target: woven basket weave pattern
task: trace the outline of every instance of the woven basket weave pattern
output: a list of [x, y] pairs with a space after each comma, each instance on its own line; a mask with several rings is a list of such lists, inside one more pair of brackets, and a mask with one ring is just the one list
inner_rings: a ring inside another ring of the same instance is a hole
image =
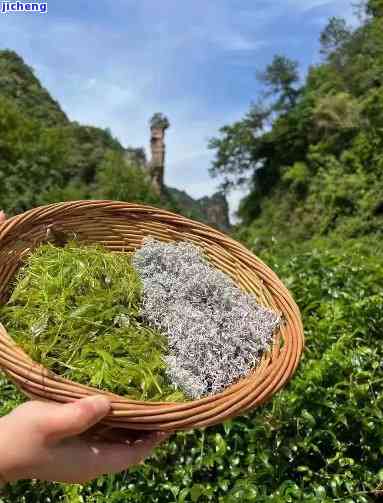
[[[250, 410], [269, 400], [291, 377], [297, 368], [304, 344], [303, 329], [299, 310], [289, 292], [271, 269], [247, 250], [244, 246], [218, 231], [207, 226], [167, 211], [143, 205], [109, 201], [78, 201], [50, 205], [34, 209], [10, 219], [0, 226], [0, 302], [5, 303], [9, 296], [11, 280], [23, 262], [23, 258], [47, 238], [47, 229], [74, 235], [82, 242], [99, 243], [116, 252], [131, 252], [142, 245], [143, 238], [148, 235], [165, 242], [187, 240], [201, 247], [214, 265], [230, 276], [239, 287], [256, 295], [259, 303], [282, 313], [283, 321], [281, 328], [275, 332], [273, 347], [249, 376], [217, 395], [185, 403], [143, 402], [111, 395], [112, 411], [103, 423], [111, 426], [140, 430], [180, 430], [214, 425]], [[52, 400], [56, 402], [65, 402], [102, 392], [64, 379], [32, 361], [12, 340], [0, 322], [0, 366], [25, 394], [32, 398]]]

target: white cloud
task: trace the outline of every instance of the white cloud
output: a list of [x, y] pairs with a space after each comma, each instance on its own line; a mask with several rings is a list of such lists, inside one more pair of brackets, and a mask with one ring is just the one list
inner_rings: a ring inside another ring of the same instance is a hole
[[233, 51], [257, 51], [261, 49], [267, 45], [267, 42], [263, 40], [254, 40], [239, 33], [232, 32], [225, 34], [223, 33], [213, 37], [213, 41], [220, 45], [224, 50]]
[[[355, 25], [356, 19], [352, 0], [287, 0], [290, 5], [304, 13], [307, 13], [315, 9], [322, 8], [322, 11], [326, 10], [326, 14], [322, 15], [321, 17], [324, 22], [324, 26], [327, 22], [329, 15], [335, 15], [344, 17], [349, 24]], [[317, 24], [317, 18], [313, 18], [313, 22]]]
[[[335, 3], [336, 2], [332, 2], [329, 0], [288, 0], [288, 3], [294, 7], [299, 9], [302, 11], [306, 11], [319, 7], [328, 6]], [[343, 2], [341, 1], [343, 0], [337, 0], [338, 4]], [[342, 3], [347, 3], [346, 2], [346, 1]]]

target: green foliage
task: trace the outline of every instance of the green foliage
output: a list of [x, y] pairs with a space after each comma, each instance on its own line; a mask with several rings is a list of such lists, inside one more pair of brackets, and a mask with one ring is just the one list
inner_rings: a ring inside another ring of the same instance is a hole
[[[22, 211], [31, 206], [38, 205], [40, 197], [44, 197], [45, 193], [54, 187], [63, 185], [68, 177], [73, 176], [72, 167], [65, 162], [65, 155], [70, 145], [70, 132], [67, 128], [55, 127], [45, 127], [40, 121], [26, 117], [13, 103], [0, 97], [0, 125], [2, 133], [0, 140], [0, 182], [2, 189], [0, 195], [0, 207], [10, 213]], [[54, 171], [51, 166], [55, 166]]]
[[351, 35], [350, 30], [347, 26], [346, 22], [343, 18], [335, 17], [331, 17], [327, 25], [321, 34], [320, 38], [321, 48], [321, 53], [326, 56], [330, 56], [340, 49], [349, 39]]
[[[103, 182], [102, 175], [113, 157], [120, 160], [120, 167], [122, 171], [125, 165], [122, 155], [122, 149], [110, 135], [104, 131], [69, 123], [63, 126], [47, 126], [45, 122], [25, 115], [14, 102], [0, 96], [0, 125], [2, 133], [0, 140], [0, 182], [2, 189], [0, 195], [0, 207], [9, 214], [15, 214], [38, 205], [72, 199], [88, 199], [97, 192], [101, 198], [110, 197], [116, 199], [116, 193], [122, 189], [118, 180], [111, 181], [103, 194], [102, 187], [95, 186], [96, 172], [101, 171], [100, 178]], [[136, 200], [140, 197], [144, 197], [142, 193], [149, 190], [143, 176], [139, 177], [136, 170], [128, 168], [123, 180], [129, 186], [130, 194], [137, 193]], [[112, 192], [110, 184], [114, 182], [115, 193]]]
[[27, 263], [18, 273], [12, 294], [8, 302], [0, 311], [2, 322], [16, 342], [36, 361], [40, 362], [60, 375], [75, 381], [138, 399], [149, 400], [168, 400], [183, 399], [182, 393], [176, 391], [166, 378], [163, 357], [167, 350], [166, 337], [143, 324], [140, 317], [140, 309], [142, 288], [140, 279], [132, 265], [130, 255], [110, 253], [99, 246], [83, 246], [73, 243], [63, 248], [57, 248], [51, 244], [43, 245], [27, 258]]
[[298, 93], [294, 86], [299, 82], [299, 62], [291, 60], [282, 55], [275, 55], [272, 63], [267, 66], [264, 72], [258, 72], [257, 76], [259, 80], [265, 84], [269, 94], [278, 96], [278, 100], [273, 109], [280, 111], [287, 110], [295, 105]]
[[367, 7], [367, 12], [372, 15], [376, 17], [383, 17], [383, 4], [382, 0], [368, 0]]
[[285, 183], [295, 191], [302, 194], [306, 191], [309, 181], [310, 177], [310, 172], [306, 164], [301, 162], [295, 162], [294, 165], [286, 169], [283, 174], [282, 179]]
[[77, 201], [77, 200], [92, 199], [92, 196], [94, 196], [94, 191], [91, 186], [89, 186], [80, 180], [73, 179], [73, 182], [72, 180], [65, 184], [53, 186], [42, 193], [38, 193], [38, 204], [44, 205], [54, 202]]
[[68, 164], [74, 168], [75, 178], [81, 180], [89, 186], [93, 183], [100, 165], [104, 162], [105, 157], [110, 151], [122, 154], [123, 148], [116, 139], [112, 137], [111, 133], [107, 130], [103, 130], [95, 127], [87, 126], [83, 126], [76, 123], [70, 123], [70, 127], [72, 139], [71, 149], [67, 152], [68, 160]]
[[[382, 332], [383, 284], [382, 252], [379, 241], [331, 242], [327, 241], [308, 242], [305, 246], [284, 248], [277, 243], [262, 256], [291, 289], [302, 311], [306, 337], [306, 350], [297, 374], [287, 387], [273, 398], [272, 402], [247, 416], [241, 417], [211, 429], [177, 434], [142, 466], [121, 475], [101, 478], [91, 484], [71, 487], [29, 482], [14, 484], [3, 501], [39, 503], [49, 497], [55, 501], [162, 503], [170, 502], [267, 503], [306, 502], [312, 503], [335, 502], [372, 503], [379, 500], [373, 495], [382, 488], [383, 388], [381, 365], [383, 358]], [[13, 405], [13, 396], [8, 385], [4, 392]]]
[[[266, 260], [294, 293], [302, 312], [307, 342], [306, 352], [298, 373], [288, 388], [273, 399], [272, 405], [250, 416], [254, 427], [260, 422], [266, 431], [256, 435], [257, 446], [252, 451], [256, 476], [240, 476], [258, 492], [250, 501], [368, 502], [378, 501], [382, 494], [382, 365], [382, 286], [383, 276], [381, 247], [383, 204], [382, 194], [383, 144], [382, 54], [383, 42], [381, 23], [376, 12], [352, 33], [341, 20], [330, 22], [321, 39], [327, 61], [311, 69], [294, 107], [275, 116], [271, 129], [242, 144], [239, 136], [231, 147], [233, 152], [247, 151], [253, 189], [241, 205], [242, 224], [235, 233]], [[235, 167], [235, 157], [227, 164], [220, 154], [226, 147], [224, 137], [217, 150], [215, 172], [233, 180], [241, 171], [229, 173], [228, 166]], [[241, 471], [249, 461], [238, 462]], [[252, 442], [246, 434], [246, 444]]]
[[[278, 102], [284, 94], [282, 83], [278, 76], [282, 75], [283, 60], [277, 56], [268, 68], [267, 86], [275, 80], [276, 102], [269, 107], [275, 112], [267, 117], [273, 124], [267, 130], [261, 120], [256, 128], [252, 128], [247, 116], [235, 123], [221, 128], [221, 137], [210, 140], [210, 146], [216, 152], [212, 173], [222, 177], [224, 188], [247, 183], [251, 191], [241, 204], [239, 214], [244, 224], [256, 229], [261, 243], [270, 242], [272, 238], [291, 240], [321, 236], [335, 232], [349, 238], [374, 232], [381, 233], [383, 209], [383, 179], [381, 175], [383, 164], [383, 94], [383, 34], [380, 17], [369, 17], [352, 31], [341, 18], [332, 18], [322, 34], [321, 41], [326, 57], [325, 62], [310, 68], [306, 81], [289, 108], [278, 108]], [[286, 63], [286, 72], [293, 74], [293, 66]]]
[[270, 111], [254, 104], [244, 119], [231, 125], [225, 126], [220, 129], [220, 137], [210, 139], [209, 144], [210, 149], [216, 150], [216, 157], [210, 169], [210, 174], [215, 177], [224, 175], [224, 180], [222, 184], [223, 189], [227, 190], [229, 188], [243, 184], [247, 181], [247, 172], [250, 170], [256, 171], [259, 166], [259, 159], [264, 148], [264, 144], [260, 135], [264, 130]]
[[221, 138], [213, 138], [210, 140], [209, 147], [217, 150], [217, 156], [209, 172], [214, 176], [225, 174], [225, 179], [222, 185], [225, 190], [234, 186], [239, 186], [246, 181], [246, 172], [251, 169], [256, 169], [256, 163], [252, 161], [251, 151], [254, 147], [254, 141], [253, 128], [245, 121], [240, 121], [229, 126], [225, 126], [220, 129]]
[[67, 117], [58, 104], [41, 85], [33, 72], [15, 52], [8, 50], [0, 50], [0, 96], [6, 98], [16, 104], [19, 109], [25, 111], [29, 118], [43, 120], [47, 126], [54, 126], [63, 125], [68, 122]]
[[[275, 117], [270, 131], [259, 131], [257, 136], [242, 143], [240, 137], [234, 137], [230, 147], [235, 156], [228, 163], [220, 154], [225, 151], [228, 136], [212, 146], [216, 149], [215, 175], [222, 175], [235, 183], [242, 172], [235, 169], [236, 153], [246, 152], [253, 190], [241, 204], [241, 215], [245, 224], [238, 227], [236, 234], [266, 260], [292, 290], [302, 311], [307, 341], [307, 347], [300, 369], [288, 388], [273, 399], [272, 405], [252, 415], [250, 430], [261, 422], [263, 429], [257, 430], [256, 447], [251, 449], [255, 475], [241, 475], [249, 460], [238, 462], [240, 479], [257, 492], [251, 497], [243, 495], [241, 501], [274, 502], [297, 501], [324, 502], [377, 502], [382, 493], [382, 412], [383, 391], [381, 378], [382, 288], [383, 272], [381, 261], [383, 139], [382, 134], [383, 101], [382, 97], [383, 39], [380, 21], [370, 18], [352, 33], [341, 20], [330, 22], [321, 39], [327, 62], [310, 69], [306, 82], [294, 106]], [[251, 434], [245, 433], [244, 445], [251, 443]], [[243, 426], [247, 421], [235, 420], [233, 424]]]
[[361, 126], [360, 107], [359, 103], [348, 94], [346, 93], [339, 93], [335, 95], [329, 95], [319, 98], [313, 113], [313, 118], [318, 129], [323, 129], [328, 133], [332, 133], [343, 130], [349, 130], [356, 129]]
[[110, 151], [105, 157], [97, 172], [96, 178], [97, 194], [99, 198], [111, 199], [134, 202], [141, 202], [159, 205], [160, 201], [159, 197], [152, 191], [148, 176], [142, 169], [131, 162], [127, 164], [120, 153]]
[[150, 124], [152, 128], [160, 128], [165, 130], [169, 128], [170, 127], [170, 123], [168, 119], [164, 114], [160, 113], [155, 113], [152, 117], [150, 121]]
[[[160, 203], [150, 192], [149, 183], [139, 170], [142, 160], [142, 151], [130, 149], [130, 158], [129, 165], [124, 158], [124, 149], [108, 130], [87, 126], [82, 126], [75, 122], [70, 122], [58, 105], [41, 85], [31, 69], [12, 51], [0, 51], [0, 126], [1, 130], [0, 147], [0, 208], [10, 215], [21, 212], [38, 205], [74, 199], [86, 199], [94, 197]], [[108, 176], [116, 177], [111, 181]]]

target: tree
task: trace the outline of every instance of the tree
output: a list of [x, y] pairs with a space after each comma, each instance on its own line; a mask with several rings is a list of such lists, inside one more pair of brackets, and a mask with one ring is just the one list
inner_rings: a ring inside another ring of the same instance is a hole
[[265, 85], [267, 89], [267, 95], [271, 96], [275, 95], [279, 98], [273, 108], [277, 111], [286, 111], [295, 105], [299, 93], [295, 86], [299, 81], [299, 70], [298, 72], [299, 63], [284, 56], [280, 55], [275, 55], [271, 64], [269, 64], [263, 72], [257, 72], [257, 79]]
[[351, 32], [347, 25], [346, 21], [340, 17], [331, 17], [327, 25], [322, 33], [321, 32], [320, 39], [321, 48], [320, 50], [321, 54], [327, 58], [332, 55], [334, 51], [338, 51], [351, 37]]
[[166, 130], [170, 127], [170, 123], [168, 119], [164, 114], [160, 113], [155, 113], [152, 117], [150, 121], [150, 126], [153, 128], [158, 128]]
[[222, 127], [219, 131], [221, 136], [217, 138], [211, 138], [208, 145], [209, 149], [215, 150], [215, 158], [209, 173], [214, 177], [222, 175], [225, 176], [221, 187], [226, 191], [233, 187], [243, 185], [247, 180], [247, 173], [259, 168], [260, 160], [257, 150], [265, 124], [271, 112], [258, 105], [252, 105], [251, 109], [243, 119], [233, 124]]
[[1, 127], [0, 150], [0, 208], [4, 209], [9, 215], [24, 211], [30, 207], [39, 205], [45, 194], [55, 188], [64, 187], [75, 174], [73, 167], [68, 161], [72, 145], [70, 128], [55, 126], [46, 126], [39, 120], [29, 117], [13, 102], [0, 96], [0, 121]]
[[378, 17], [383, 17], [383, 0], [369, 0], [367, 4], [367, 13], [372, 16], [377, 18]]
[[357, 18], [360, 24], [364, 24], [366, 20], [366, 16], [368, 15], [367, 10], [367, 6], [368, 0], [357, 0], [352, 3], [352, 5], [354, 14]]
[[340, 130], [351, 130], [356, 129], [361, 126], [361, 108], [358, 102], [351, 96], [347, 93], [342, 92], [335, 95], [330, 95], [319, 98], [313, 113], [314, 122], [317, 128], [333, 133]]
[[108, 199], [132, 202], [141, 202], [151, 204], [159, 204], [159, 199], [153, 192], [150, 185], [150, 181], [143, 170], [132, 162], [127, 162], [119, 152], [109, 151], [96, 174], [96, 194], [99, 199]]

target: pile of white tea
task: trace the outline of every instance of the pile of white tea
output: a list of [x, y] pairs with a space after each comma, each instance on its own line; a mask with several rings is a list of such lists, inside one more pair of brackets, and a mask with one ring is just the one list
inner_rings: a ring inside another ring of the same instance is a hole
[[197, 398], [218, 393], [242, 377], [248, 374], [257, 363], [264, 352], [270, 348], [274, 331], [280, 323], [279, 314], [258, 305], [254, 296], [240, 290], [228, 276], [211, 265], [204, 257], [201, 249], [189, 243], [183, 242], [166, 244], [148, 238], [133, 257], [133, 264], [143, 282], [143, 296], [142, 315], [148, 325], [167, 335], [169, 351], [166, 360], [168, 378], [188, 396]]

